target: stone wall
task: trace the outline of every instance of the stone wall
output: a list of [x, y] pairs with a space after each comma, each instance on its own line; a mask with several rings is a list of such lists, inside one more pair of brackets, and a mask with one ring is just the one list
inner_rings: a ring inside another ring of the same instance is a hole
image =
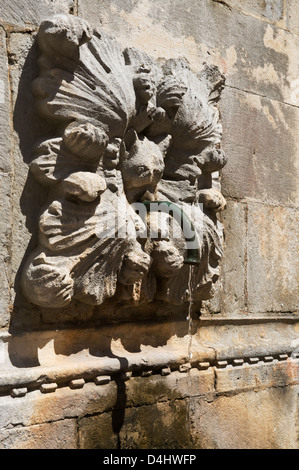
[[[24, 0], [21, 5], [15, 0], [2, 0], [0, 15], [0, 174], [1, 294], [0, 327], [0, 448], [57, 448], [61, 449], [174, 448], [298, 448], [298, 358], [296, 350], [299, 346], [298, 301], [299, 283], [298, 260], [298, 172], [299, 150], [297, 139], [299, 124], [299, 12], [296, 0], [221, 1], [121, 0]], [[186, 57], [194, 73], [199, 73], [204, 63], [218, 66], [227, 79], [220, 101], [223, 136], [222, 146], [228, 156], [228, 163], [221, 172], [222, 191], [228, 206], [221, 216], [225, 232], [224, 255], [214, 297], [203, 304], [200, 312], [194, 312], [192, 344], [193, 360], [188, 362], [187, 351], [190, 339], [186, 320], [108, 326], [98, 329], [90, 324], [66, 330], [42, 328], [40, 332], [24, 331], [24, 315], [36, 326], [38, 313], [35, 307], [28, 308], [20, 290], [19, 281], [24, 257], [35, 243], [37, 217], [44, 195], [38, 184], [27, 172], [35, 136], [47, 131], [46, 124], [35, 115], [31, 83], [37, 75], [38, 50], [35, 39], [40, 22], [58, 13], [69, 13], [86, 19], [91, 25], [115, 36], [122, 47], [135, 46], [155, 59]], [[104, 354], [108, 340], [111, 352], [109, 357]]]

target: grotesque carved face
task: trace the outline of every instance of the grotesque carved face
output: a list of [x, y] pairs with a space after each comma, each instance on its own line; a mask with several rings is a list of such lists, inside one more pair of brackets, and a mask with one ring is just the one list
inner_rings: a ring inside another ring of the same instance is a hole
[[[154, 193], [158, 182], [161, 180], [164, 168], [164, 153], [156, 143], [148, 139], [144, 136], [139, 137], [135, 131], [129, 131], [125, 139], [126, 147], [121, 156], [120, 167], [124, 183], [124, 188], [129, 202], [137, 201], [143, 196], [145, 192]], [[171, 138], [167, 137], [167, 141], [169, 142]]]

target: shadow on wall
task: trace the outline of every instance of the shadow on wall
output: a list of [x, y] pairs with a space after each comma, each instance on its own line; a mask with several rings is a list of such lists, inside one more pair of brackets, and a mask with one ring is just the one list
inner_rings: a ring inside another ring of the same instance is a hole
[[[27, 165], [33, 160], [32, 151], [33, 145], [42, 136], [49, 132], [49, 123], [46, 123], [38, 117], [34, 110], [34, 98], [32, 92], [32, 82], [38, 73], [38, 69], [37, 60], [39, 53], [38, 47], [35, 39], [28, 53], [21, 73], [15, 105], [13, 122], [15, 131], [18, 135], [20, 152], [23, 162]], [[25, 182], [20, 200], [20, 210], [22, 215], [25, 216], [25, 224], [27, 231], [32, 235], [16, 275], [14, 284], [15, 296], [14, 306], [11, 318], [10, 331], [12, 333], [27, 326], [30, 328], [31, 325], [40, 321], [39, 314], [32, 305], [29, 306], [20, 289], [20, 277], [27, 254], [30, 253], [37, 243], [37, 236], [36, 225], [39, 212], [46, 198], [46, 191], [39, 184], [27, 169], [27, 177]], [[21, 172], [24, 166], [20, 160], [18, 163], [18, 154], [16, 154], [16, 184], [23, 185], [24, 178]], [[22, 245], [22, 240], [24, 236], [22, 232], [15, 234], [19, 239], [18, 244]]]
[[[136, 364], [138, 369], [142, 363], [144, 367], [156, 362], [158, 367], [167, 364], [167, 359], [171, 358], [173, 351], [183, 354], [186, 344], [185, 339], [188, 334], [188, 321], [180, 322], [163, 322], [155, 323], [151, 322], [125, 323], [117, 325], [107, 325], [98, 330], [90, 328], [82, 329], [61, 329], [15, 334], [9, 339], [8, 348], [10, 360], [13, 366], [20, 368], [44, 366], [50, 364], [70, 364], [70, 360], [79, 362], [102, 358], [115, 358], [119, 360], [125, 356], [131, 357], [131, 364]], [[191, 334], [195, 334], [199, 323], [194, 321]], [[174, 344], [168, 341], [173, 338]]]
[[[173, 383], [168, 383], [165, 377], [148, 377], [140, 380], [126, 382], [118, 381], [117, 386], [115, 404], [111, 412], [109, 411], [91, 415], [89, 407], [85, 410], [86, 415], [78, 419], [79, 449], [190, 449], [201, 448], [202, 435], [196, 435], [192, 420], [192, 410], [193, 404], [186, 400], [182, 389], [174, 388]], [[102, 407], [102, 396], [98, 400], [98, 408]], [[139, 403], [139, 406], [132, 406], [132, 403]]]

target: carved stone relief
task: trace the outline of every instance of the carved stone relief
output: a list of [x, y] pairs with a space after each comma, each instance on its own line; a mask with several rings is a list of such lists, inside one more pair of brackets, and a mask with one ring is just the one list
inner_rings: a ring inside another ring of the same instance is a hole
[[190, 297], [190, 264], [192, 268], [192, 295], [195, 302], [210, 298], [212, 286], [218, 278], [219, 260], [222, 254], [222, 228], [216, 213], [224, 208], [225, 201], [218, 187], [218, 172], [227, 161], [220, 147], [222, 130], [217, 105], [225, 80], [216, 67], [205, 66], [200, 75], [194, 74], [185, 60], [154, 60], [141, 51], [131, 48], [122, 51], [116, 40], [101, 31], [92, 31], [86, 21], [70, 15], [58, 15], [41, 24], [37, 38], [40, 51], [39, 74], [33, 84], [37, 114], [50, 123], [51, 133], [35, 144], [30, 170], [39, 183], [48, 189], [47, 199], [41, 211], [38, 223], [38, 243], [25, 262], [21, 281], [24, 294], [31, 303], [45, 309], [62, 309], [75, 302], [97, 308], [108, 302], [137, 309], [141, 306], [160, 304], [182, 306]]

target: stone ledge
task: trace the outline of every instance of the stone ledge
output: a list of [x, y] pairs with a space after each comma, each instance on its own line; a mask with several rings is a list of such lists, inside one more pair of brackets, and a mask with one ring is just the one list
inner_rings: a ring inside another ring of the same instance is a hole
[[217, 370], [236, 369], [264, 364], [271, 364], [285, 362], [298, 363], [298, 324], [278, 322], [243, 324], [217, 324], [193, 320], [193, 335], [188, 335], [188, 322], [166, 322], [147, 324], [134, 324], [107, 326], [101, 329], [44, 331], [25, 333], [13, 336], [6, 334], [0, 335], [0, 343], [2, 354], [2, 371], [0, 379], [0, 393], [19, 397], [28, 392], [39, 389], [43, 392], [55, 392], [57, 387], [84, 388], [86, 382], [106, 383], [115, 379], [124, 381], [137, 376], [146, 377], [154, 374], [170, 375], [174, 370], [186, 375], [193, 368], [203, 371], [213, 367]]
[[235, 366], [237, 367], [228, 366], [223, 370], [215, 369], [216, 379], [216, 394], [234, 393], [238, 393], [250, 390], [261, 389], [273, 387], [283, 387], [299, 383], [299, 360], [290, 358], [281, 360], [272, 358], [272, 362], [268, 363], [267, 364], [268, 358], [267, 356], [258, 360], [256, 364], [245, 364], [242, 366]]
[[[71, 370], [64, 367], [57, 369], [53, 367], [32, 369], [11, 376], [3, 375], [0, 382], [0, 390], [3, 395], [9, 394], [14, 398], [25, 396], [29, 392], [39, 389], [41, 393], [54, 393], [57, 388], [67, 387], [73, 390], [83, 388], [85, 384], [93, 382], [97, 385], [105, 385], [114, 380], [126, 381], [132, 378], [158, 375], [165, 376], [175, 372], [187, 374], [192, 370], [204, 371], [211, 368], [215, 369], [217, 384], [217, 393], [229, 392], [233, 390], [242, 391], [262, 386], [256, 382], [256, 373], [260, 367], [276, 368], [279, 376], [283, 373], [289, 374], [288, 380], [280, 379], [275, 383], [275, 376], [262, 387], [293, 385], [299, 383], [299, 357], [293, 358], [285, 354], [280, 354], [276, 358], [269, 356], [257, 358], [238, 358], [228, 361], [189, 363], [182, 364], [177, 367], [167, 367], [167, 375], [165, 372], [166, 368], [158, 368], [147, 375], [140, 369], [134, 376], [130, 371], [121, 374], [119, 369], [110, 367], [111, 376], [105, 375], [109, 367], [107, 362], [105, 368], [100, 368], [100, 361], [92, 367], [89, 362]], [[239, 376], [245, 371], [244, 385], [240, 387]]]
[[121, 394], [126, 397], [125, 404], [126, 408], [131, 408], [151, 405], [164, 402], [171, 402], [194, 398], [203, 399], [210, 402], [221, 396], [230, 396], [250, 391], [264, 390], [268, 388], [283, 388], [299, 384], [299, 361], [290, 359], [282, 361], [275, 360], [269, 364], [261, 361], [257, 364], [251, 365], [246, 363], [242, 366], [233, 367], [229, 365], [224, 369], [220, 369], [215, 366], [201, 371], [194, 367], [185, 374], [175, 370], [166, 376], [156, 374], [148, 377], [132, 377], [122, 385], [117, 381], [112, 380], [104, 385], [99, 386], [94, 382], [86, 382], [82, 388], [72, 388], [68, 385], [58, 387], [53, 384], [44, 384], [45, 390], [40, 394], [38, 389], [26, 394], [26, 390], [18, 395], [4, 397], [0, 397], [0, 429], [8, 429], [12, 426], [27, 426], [69, 418], [88, 416], [108, 412], [119, 407], [117, 397]]

